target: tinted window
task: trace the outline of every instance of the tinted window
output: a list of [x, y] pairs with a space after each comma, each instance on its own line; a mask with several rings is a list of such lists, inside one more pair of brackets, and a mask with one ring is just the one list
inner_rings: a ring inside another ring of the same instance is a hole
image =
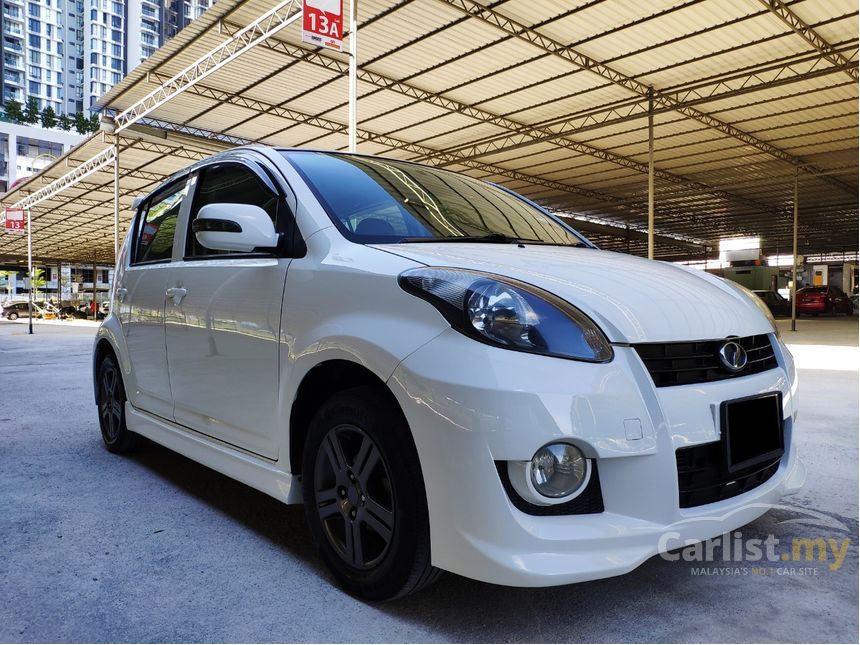
[[462, 175], [414, 164], [385, 159], [314, 152], [284, 151], [284, 155], [311, 186], [334, 222], [349, 239], [362, 243], [397, 242], [404, 238], [447, 239], [498, 234], [530, 241], [569, 245], [583, 245], [584, 241], [538, 209], [497, 187]]
[[260, 207], [268, 213], [278, 231], [278, 210], [279, 198], [248, 168], [242, 165], [230, 164], [204, 168], [198, 182], [198, 187], [189, 220], [189, 226], [186, 245], [186, 256], [206, 256], [236, 253], [234, 252], [208, 249], [202, 246], [191, 231], [190, 226], [203, 206], [215, 203], [233, 203], [255, 205]]
[[138, 230], [138, 238], [136, 251], [134, 258], [134, 263], [166, 261], [171, 258], [176, 225], [182, 202], [187, 190], [187, 181], [184, 179], [154, 196], [147, 205]]

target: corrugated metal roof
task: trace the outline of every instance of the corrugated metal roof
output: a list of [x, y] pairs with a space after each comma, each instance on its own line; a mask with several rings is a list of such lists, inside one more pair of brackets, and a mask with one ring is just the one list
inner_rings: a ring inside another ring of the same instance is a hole
[[[632, 228], [635, 234], [592, 226], [607, 247], [644, 253], [640, 234], [646, 220], [647, 119], [645, 91], [650, 84], [658, 95], [655, 122], [656, 207], [659, 257], [679, 257], [699, 248], [673, 238], [713, 245], [722, 236], [760, 234], [768, 251], [789, 249], [794, 168], [800, 168], [801, 251], [857, 250], [858, 92], [858, 10], [854, 0], [793, 0], [784, 5], [832, 47], [820, 52], [769, 8], [770, 2], [747, 0], [593, 0], [561, 3], [553, 0], [362, 0], [360, 8], [359, 150], [434, 163], [508, 185], [564, 213]], [[301, 44], [298, 24], [293, 24], [148, 114], [147, 118], [273, 145], [346, 148], [346, 55]], [[112, 252], [112, 192], [109, 173], [98, 173], [78, 187], [43, 203], [34, 211], [35, 249], [45, 257], [104, 261]], [[104, 96], [99, 104], [113, 114], [125, 109], [274, 6], [272, 0], [221, 0]], [[145, 135], [125, 131], [121, 155], [123, 204], [154, 184], [141, 176], [166, 176], [189, 162], [186, 158], [135, 150], [130, 141]], [[111, 144], [98, 134], [35, 179], [3, 197], [5, 206], [68, 170], [67, 166]], [[206, 151], [222, 145], [173, 135], [164, 140]], [[0, 256], [21, 255], [21, 239], [0, 236]]]

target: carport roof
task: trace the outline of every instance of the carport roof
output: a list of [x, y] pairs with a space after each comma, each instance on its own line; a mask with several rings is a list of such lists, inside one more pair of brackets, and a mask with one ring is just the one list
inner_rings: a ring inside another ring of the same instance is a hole
[[[655, 0], [646, 3], [600, 0], [560, 3], [549, 0], [411, 0], [361, 0], [359, 22], [359, 151], [428, 162], [502, 183], [557, 211], [576, 216], [582, 228], [606, 248], [644, 253], [642, 232], [647, 218], [648, 94], [653, 91], [655, 134], [655, 193], [658, 257], [688, 256], [726, 236], [761, 235], [766, 252], [790, 253], [794, 173], [799, 172], [800, 252], [856, 251], [858, 231], [858, 11], [854, 0], [758, 0]], [[301, 44], [298, 23], [277, 31], [238, 58], [213, 70], [165, 103], [146, 97], [222, 44], [274, 6], [270, 0], [221, 0], [101, 98], [99, 106], [122, 121], [139, 117], [168, 123], [191, 132], [207, 131], [225, 140], [188, 138], [171, 153], [149, 152], [125, 140], [153, 138], [125, 129], [120, 134], [122, 204], [190, 161], [181, 154], [241, 142], [342, 149], [347, 145], [347, 55]], [[111, 167], [88, 178], [87, 186], [63, 192], [34, 210], [34, 248], [39, 256], [70, 259], [113, 256], [113, 242], [105, 226], [113, 221]], [[82, 161], [113, 143], [98, 134], [68, 155]], [[3, 197], [7, 207], [45, 181], [39, 176]], [[21, 255], [21, 238], [0, 237], [0, 255]], [[56, 178], [65, 158], [41, 174]], [[171, 131], [165, 141], [180, 141], [183, 136]], [[283, 7], [284, 17], [298, 8]]]
[[[42, 262], [87, 262], [114, 263], [113, 233], [114, 211], [113, 166], [114, 139], [101, 133], [96, 133], [4, 196], [4, 206], [36, 196], [39, 190], [47, 190], [51, 195], [33, 208], [33, 256]], [[167, 177], [195, 161], [205, 158], [228, 146], [219, 142], [138, 125], [119, 134], [120, 182], [120, 240], [125, 233], [131, 218], [131, 204], [135, 196], [145, 194], [157, 186]], [[26, 258], [26, 235], [0, 235], [0, 262]], [[77, 171], [86, 175], [76, 183], [56, 193], [48, 187]]]

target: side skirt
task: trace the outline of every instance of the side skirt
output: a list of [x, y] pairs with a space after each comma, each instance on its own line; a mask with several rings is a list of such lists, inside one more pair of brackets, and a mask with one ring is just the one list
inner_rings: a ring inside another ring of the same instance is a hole
[[126, 401], [126, 420], [129, 429], [165, 447], [288, 504], [302, 503], [301, 484], [289, 473], [279, 468], [276, 463], [252, 455], [229, 445], [137, 409]]

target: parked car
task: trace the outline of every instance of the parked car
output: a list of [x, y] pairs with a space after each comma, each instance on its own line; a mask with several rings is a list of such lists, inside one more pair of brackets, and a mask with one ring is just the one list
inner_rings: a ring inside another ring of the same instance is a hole
[[[1, 316], [9, 320], [13, 321], [23, 317], [29, 317], [29, 303], [26, 301], [14, 302], [3, 307]], [[52, 304], [43, 301], [33, 303], [33, 318], [38, 319], [43, 318], [46, 314], [52, 316], [56, 314]]]
[[452, 172], [374, 156], [251, 147], [226, 151], [178, 173], [139, 203], [116, 269], [110, 313], [97, 332], [93, 358], [95, 396], [103, 441], [110, 452], [132, 450], [142, 435], [288, 503], [304, 503], [306, 519], [323, 559], [343, 588], [371, 599], [393, 598], [416, 591], [446, 570], [483, 581], [514, 586], [557, 585], [623, 574], [657, 553], [735, 530], [801, 486], [805, 472], [792, 443], [798, 388], [794, 363], [765, 304], [747, 289], [701, 271], [600, 250], [563, 221], [512, 191]]
[[791, 302], [776, 291], [768, 290], [754, 290], [753, 292], [763, 301], [771, 312], [773, 316], [791, 316]]
[[16, 302], [4, 306], [2, 310], [2, 317], [12, 321], [16, 320], [20, 317], [29, 317], [29, 304], [26, 302]]
[[840, 313], [853, 314], [854, 306], [850, 297], [837, 287], [833, 286], [811, 286], [798, 290], [796, 308], [798, 313], [817, 315], [824, 314], [834, 316]]

